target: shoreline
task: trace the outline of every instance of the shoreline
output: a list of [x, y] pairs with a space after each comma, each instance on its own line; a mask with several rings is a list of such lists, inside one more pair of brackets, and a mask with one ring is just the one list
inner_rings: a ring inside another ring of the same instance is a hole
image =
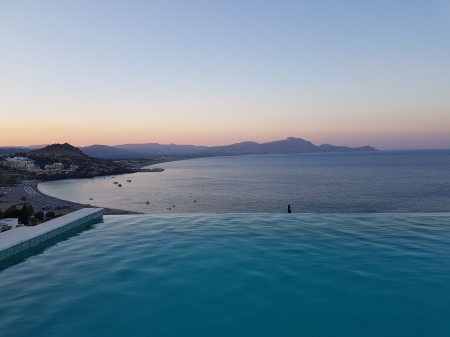
[[[96, 206], [77, 203], [60, 199], [44, 194], [39, 190], [38, 186], [41, 181], [37, 180], [24, 180], [20, 185], [13, 187], [0, 188], [0, 193], [5, 193], [3, 197], [0, 198], [0, 207], [3, 212], [8, 208], [14, 205], [18, 206], [18, 208], [26, 204], [31, 204], [36, 212], [42, 209], [42, 206], [51, 205], [52, 207], [51, 211], [62, 214], [68, 214], [84, 208], [99, 208]], [[103, 215], [121, 215], [144, 214], [142, 213], [133, 211], [103, 207]], [[19, 198], [26, 197], [24, 201]]]
[[[2, 212], [14, 205], [20, 208], [25, 204], [31, 204], [36, 212], [42, 209], [42, 206], [49, 205], [53, 206], [51, 210], [63, 215], [71, 213], [84, 208], [89, 208], [102, 207], [104, 215], [122, 215], [145, 214], [145, 213], [127, 210], [83, 204], [78, 203], [57, 198], [46, 194], [40, 191], [38, 187], [39, 183], [46, 181], [54, 181], [70, 179], [81, 179], [92, 178], [103, 175], [98, 175], [91, 177], [82, 177], [61, 179], [37, 180], [22, 180], [20, 184], [13, 186], [6, 186], [0, 187], [0, 208]], [[114, 175], [122, 175], [138, 173], [142, 167], [152, 166], [158, 164], [175, 161], [193, 159], [189, 157], [172, 157], [167, 160], [146, 160], [133, 166], [131, 172], [118, 173]], [[27, 199], [21, 200], [22, 196]]]

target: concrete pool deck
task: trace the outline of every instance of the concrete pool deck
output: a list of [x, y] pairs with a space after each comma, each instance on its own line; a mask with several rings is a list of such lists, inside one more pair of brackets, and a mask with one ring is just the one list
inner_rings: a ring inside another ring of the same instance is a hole
[[82, 229], [92, 224], [102, 221], [103, 217], [103, 208], [85, 208], [35, 226], [22, 226], [0, 233], [0, 263], [4, 262], [11, 258], [25, 254], [25, 255], [37, 248], [45, 247], [48, 244], [54, 243], [58, 238], [63, 236], [70, 232], [77, 231]]

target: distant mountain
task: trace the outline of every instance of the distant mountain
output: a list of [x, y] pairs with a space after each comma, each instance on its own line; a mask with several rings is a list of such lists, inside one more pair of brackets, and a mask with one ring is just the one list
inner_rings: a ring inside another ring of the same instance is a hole
[[0, 155], [12, 155], [19, 152], [24, 153], [31, 151], [31, 149], [30, 148], [22, 147], [0, 147]]
[[323, 144], [319, 146], [318, 145], [319, 151], [317, 152], [345, 152], [364, 151], [376, 151], [378, 150], [370, 146], [364, 146], [355, 148], [351, 148], [342, 146], [335, 146], [327, 144]]
[[33, 145], [27, 146], [25, 147], [28, 148], [32, 150], [37, 149], [43, 148], [49, 145], [50, 144], [41, 144], [37, 145]]
[[210, 147], [204, 146], [165, 144], [152, 143], [138, 144], [126, 144], [113, 146], [99, 145], [93, 145], [84, 147], [76, 148], [68, 144], [58, 144], [50, 145], [40, 149], [30, 151], [30, 149], [21, 147], [0, 148], [0, 154], [12, 154], [16, 152], [29, 152], [33, 155], [42, 151], [48, 154], [50, 150], [55, 156], [69, 150], [70, 155], [85, 155], [96, 158], [107, 159], [145, 159], [154, 157], [169, 156], [218, 156], [237, 155], [260, 154], [288, 154], [338, 152], [367, 151], [376, 151], [376, 149], [370, 146], [357, 147], [355, 148], [325, 144], [317, 146], [309, 141], [300, 138], [288, 137], [287, 139], [263, 143], [252, 142], [250, 141], [221, 146]]
[[85, 154], [91, 157], [109, 159], [126, 159], [147, 158], [151, 157], [148, 154], [130, 151], [115, 147], [103, 145], [92, 145], [90, 146], [82, 147], [78, 148]]
[[320, 146], [316, 146], [309, 141], [304, 140], [300, 138], [289, 137], [285, 140], [281, 140], [263, 143], [247, 142], [238, 143], [224, 146], [210, 147], [199, 153], [205, 155], [232, 155], [255, 154], [295, 154], [321, 152], [340, 152], [363, 151], [376, 151], [375, 148], [368, 146], [354, 148], [324, 144]]
[[95, 145], [81, 148], [83, 152], [93, 157], [113, 159], [129, 159], [146, 158], [162, 156], [214, 156], [235, 155], [258, 154], [293, 154], [323, 152], [340, 152], [363, 151], [376, 151], [375, 148], [368, 146], [354, 148], [342, 146], [336, 146], [328, 144], [317, 146], [309, 141], [300, 138], [288, 137], [287, 139], [263, 143], [251, 142], [251, 141], [222, 146], [209, 147], [203, 146], [167, 144], [167, 145], [155, 143], [137, 144], [126, 144], [113, 146]]
[[209, 147], [204, 146], [184, 145], [169, 144], [149, 143], [144, 144], [126, 144], [113, 146], [116, 148], [145, 154], [153, 156], [170, 155], [196, 155], [200, 152], [208, 148]]

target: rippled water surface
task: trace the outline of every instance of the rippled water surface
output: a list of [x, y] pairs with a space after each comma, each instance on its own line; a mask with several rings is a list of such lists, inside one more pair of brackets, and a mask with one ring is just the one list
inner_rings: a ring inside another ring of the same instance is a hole
[[[450, 151], [386, 151], [359, 153], [344, 153], [246, 156], [206, 158], [158, 164], [166, 170], [161, 173], [140, 173], [110, 177], [98, 177], [94, 179], [66, 180], [42, 183], [38, 187], [45, 193], [62, 199], [93, 205], [131, 210], [146, 213], [285, 213], [289, 203], [294, 213], [348, 213], [393, 212], [397, 213], [424, 212], [450, 212]], [[114, 181], [121, 183], [122, 187], [115, 186]]]
[[406, 215], [349, 215], [255, 214], [215, 215], [193, 214], [189, 215], [160, 215], [106, 216], [103, 223], [50, 247], [40, 254], [0, 272], [0, 336], [312, 336], [450, 336], [450, 214]]

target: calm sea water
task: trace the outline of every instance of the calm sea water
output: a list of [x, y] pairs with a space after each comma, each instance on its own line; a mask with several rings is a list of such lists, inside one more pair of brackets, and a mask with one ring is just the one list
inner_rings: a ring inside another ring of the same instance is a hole
[[0, 336], [97, 336], [370, 336], [399, 337], [450, 336], [450, 214], [398, 215], [226, 214], [202, 214], [173, 215], [106, 216], [105, 222], [53, 246], [21, 263], [0, 271]]
[[[159, 164], [166, 170], [161, 173], [140, 173], [110, 177], [100, 177], [93, 179], [55, 181], [40, 184], [40, 188], [44, 193], [67, 200], [100, 206], [125, 209], [147, 213], [285, 213], [289, 203], [293, 212], [333, 213], [408, 212], [450, 212], [450, 151], [388, 151], [357, 153], [248, 156], [207, 158]], [[121, 183], [122, 187], [112, 184], [115, 180]]]

